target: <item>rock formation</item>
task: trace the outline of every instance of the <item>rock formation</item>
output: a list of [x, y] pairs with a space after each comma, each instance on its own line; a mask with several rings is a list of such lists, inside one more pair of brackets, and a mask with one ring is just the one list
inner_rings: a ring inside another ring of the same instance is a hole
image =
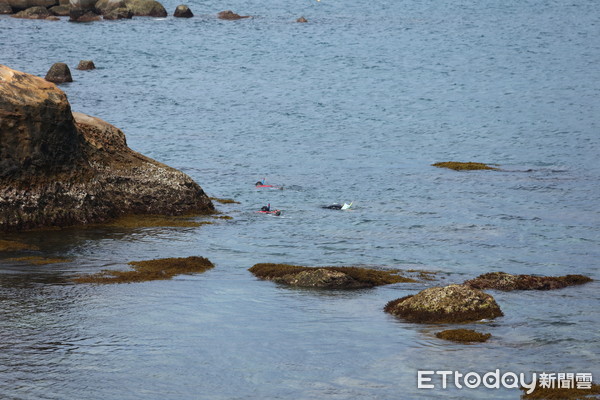
[[51, 7], [57, 4], [57, 0], [4, 0], [1, 2], [8, 4], [12, 9], [14, 13], [20, 11], [25, 10], [32, 7], [42, 7], [46, 8]]
[[100, 15], [96, 14], [95, 11], [89, 9], [75, 8], [71, 8], [69, 14], [69, 18], [70, 16], [69, 22], [74, 22], [81, 23], [97, 21], [101, 19]]
[[249, 18], [251, 16], [242, 16], [238, 14], [237, 14], [230, 10], [225, 10], [227, 11], [222, 11], [218, 13], [218, 17], [219, 19], [230, 20], [236, 20], [245, 18]]
[[505, 291], [520, 290], [548, 290], [564, 288], [564, 287], [583, 284], [592, 281], [591, 278], [581, 275], [569, 275], [556, 277], [548, 276], [518, 275], [514, 275], [503, 272], [492, 272], [481, 275], [474, 279], [464, 282], [464, 284], [477, 289], [493, 289]]
[[303, 16], [299, 18], [296, 21], [296, 22], [301, 23], [306, 23], [309, 21], [304, 17]]
[[65, 226], [107, 221], [124, 215], [141, 214], [156, 214], [173, 215], [211, 213], [215, 208], [198, 184], [183, 173], [133, 151], [127, 147], [123, 132], [102, 120], [79, 113], [73, 114], [65, 94], [53, 84], [43, 79], [0, 65], [0, 231], [10, 231], [42, 227]]
[[56, 63], [51, 66], [45, 77], [47, 81], [59, 84], [60, 83], [69, 82], [73, 81], [68, 65], [64, 63]]
[[81, 60], [76, 68], [78, 70], [92, 70], [96, 68], [95, 65], [92, 60]]
[[[165, 17], [168, 15], [166, 10], [162, 4], [155, 0], [100, 0], [95, 3], [95, 8], [97, 12], [103, 15], [105, 19], [118, 19], [126, 15], [123, 9], [129, 10], [133, 16]], [[118, 12], [115, 10], [121, 10]]]
[[13, 13], [13, 9], [12, 8], [8, 3], [0, 1], [0, 15], [5, 14], [11, 14]]
[[15, 18], [30, 19], [46, 19], [52, 16], [49, 10], [45, 7], [35, 6], [19, 12], [11, 16]]
[[428, 323], [456, 323], [474, 321], [482, 319], [491, 319], [504, 315], [491, 295], [464, 285], [450, 285], [445, 287], [435, 287], [423, 290], [417, 294], [390, 301], [385, 307], [385, 311], [411, 322]]
[[194, 16], [194, 15], [187, 5], [180, 5], [178, 6], [177, 6], [174, 13], [174, 17], [181, 18], [190, 18]]

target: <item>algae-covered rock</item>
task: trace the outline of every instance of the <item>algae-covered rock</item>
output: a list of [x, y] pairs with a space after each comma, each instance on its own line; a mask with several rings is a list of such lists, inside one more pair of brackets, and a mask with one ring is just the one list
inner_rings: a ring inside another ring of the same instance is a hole
[[548, 290], [564, 288], [568, 286], [584, 284], [592, 281], [591, 278], [581, 275], [569, 275], [556, 277], [548, 276], [518, 275], [514, 275], [503, 272], [491, 272], [479, 276], [473, 279], [465, 281], [464, 284], [477, 289], [493, 289], [505, 291], [520, 290]]
[[219, 19], [228, 20], [236, 20], [246, 18], [250, 18], [250, 16], [242, 16], [238, 14], [237, 14], [230, 10], [225, 10], [227, 11], [222, 11], [218, 13], [218, 17]]
[[54, 63], [46, 74], [45, 79], [50, 82], [58, 84], [66, 82], [71, 82], [73, 81], [71, 73], [69, 68], [67, 64], [63, 63]]
[[170, 279], [176, 275], [198, 273], [214, 268], [214, 264], [204, 257], [193, 256], [185, 258], [169, 258], [141, 261], [133, 261], [128, 264], [133, 266], [133, 270], [127, 271], [121, 271], [107, 270], [96, 274], [84, 276], [79, 276], [73, 280], [77, 283], [93, 283], [97, 284], [120, 283], [127, 283]]
[[[530, 394], [524, 393], [521, 397], [521, 399], [536, 400], [591, 400], [600, 398], [600, 385], [590, 382], [586, 388], [575, 386], [571, 388], [555, 388], [541, 387], [539, 380], [536, 387]], [[526, 388], [521, 388], [521, 390], [525, 391], [529, 390]]]
[[58, 257], [56, 258], [52, 258], [37, 256], [26, 256], [28, 257], [23, 257], [9, 258], [8, 261], [25, 262], [34, 265], [45, 265], [58, 263], [62, 263], [71, 262], [71, 259], [62, 258]]
[[40, 249], [36, 246], [16, 241], [8, 240], [4, 240], [0, 239], [0, 252], [8, 252], [28, 250], [38, 250]]
[[424, 323], [452, 323], [469, 322], [484, 319], [492, 319], [503, 315], [502, 311], [492, 296], [481, 291], [464, 285], [451, 285], [444, 287], [435, 287], [423, 290], [417, 294], [390, 301], [383, 309], [387, 312], [411, 322]]
[[248, 270], [261, 279], [271, 280], [275, 282], [292, 286], [337, 289], [349, 289], [364, 288], [388, 284], [404, 282], [415, 282], [414, 280], [398, 275], [398, 270], [380, 270], [358, 267], [309, 267], [285, 264], [277, 264], [264, 263], [255, 265]]
[[122, 216], [140, 214], [173, 215], [206, 214], [214, 212], [214, 206], [197, 183], [183, 173], [140, 154], [128, 148], [122, 131], [102, 120], [79, 113], [72, 113], [65, 94], [52, 83], [40, 78], [0, 65], [0, 174], [0, 231], [11, 231], [47, 227], [56, 227], [107, 222]]
[[484, 334], [473, 330], [467, 329], [453, 329], [449, 330], [446, 330], [436, 333], [436, 337], [442, 339], [457, 342], [462, 342], [466, 343], [473, 342], [484, 342], [488, 340], [492, 335], [488, 333]]
[[474, 170], [498, 170], [498, 168], [492, 167], [482, 163], [472, 162], [439, 162], [431, 165], [440, 168], [447, 168], [452, 169], [457, 171]]

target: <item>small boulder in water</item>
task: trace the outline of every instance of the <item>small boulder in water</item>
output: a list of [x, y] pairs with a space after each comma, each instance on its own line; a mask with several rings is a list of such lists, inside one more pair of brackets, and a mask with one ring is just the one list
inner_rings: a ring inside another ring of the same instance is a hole
[[303, 16], [299, 18], [295, 21], [297, 22], [300, 23], [306, 23], [309, 21]]
[[52, 82], [57, 84], [67, 82], [73, 82], [73, 80], [68, 65], [64, 63], [54, 63], [46, 75], [45, 80]]
[[187, 5], [178, 5], [176, 8], [173, 16], [179, 18], [190, 18], [194, 16], [194, 15], [190, 9]]
[[79, 70], [92, 70], [96, 68], [94, 62], [91, 60], [81, 60], [78, 65], [76, 69]]
[[411, 322], [424, 323], [455, 323], [475, 321], [483, 319], [491, 319], [504, 315], [491, 295], [465, 285], [450, 285], [445, 287], [435, 287], [424, 290], [415, 295], [408, 296], [391, 301], [383, 308], [387, 312]]
[[441, 331], [435, 334], [436, 337], [442, 339], [457, 342], [469, 343], [476, 342], [484, 342], [488, 340], [492, 335], [488, 333], [484, 334], [473, 330], [467, 329], [453, 329]]

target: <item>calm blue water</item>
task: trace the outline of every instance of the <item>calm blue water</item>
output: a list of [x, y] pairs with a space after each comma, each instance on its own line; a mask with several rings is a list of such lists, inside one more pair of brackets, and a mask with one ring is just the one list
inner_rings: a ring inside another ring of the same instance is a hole
[[[187, 3], [197, 16], [190, 20], [138, 18], [128, 21], [77, 24], [0, 18], [0, 63], [43, 77], [53, 62], [68, 62], [76, 82], [62, 86], [75, 110], [97, 116], [123, 129], [131, 148], [191, 174], [211, 196], [237, 199], [241, 204], [217, 206], [235, 219], [197, 228], [85, 229], [8, 236], [40, 246], [33, 255], [70, 257], [73, 262], [37, 267], [6, 260], [23, 254], [3, 254], [0, 263], [0, 397], [8, 399], [314, 399], [519, 398], [518, 390], [453, 389], [417, 390], [417, 370], [431, 370], [539, 372], [592, 372], [599, 382], [599, 283], [552, 292], [492, 292], [506, 315], [493, 322], [466, 325], [494, 335], [487, 344], [459, 346], [433, 337], [443, 327], [403, 323], [381, 311], [386, 302], [431, 286], [463, 281], [488, 271], [553, 275], [584, 274], [600, 280], [600, 3], [593, 1], [387, 1], [369, 2], [330, 0], [284, 3], [232, 0]], [[438, 271], [436, 282], [402, 284], [355, 292], [293, 290], [255, 279], [246, 269], [259, 262], [281, 262], [308, 265], [367, 265]], [[71, 276], [107, 268], [126, 268], [127, 261], [192, 255], [207, 256], [217, 267], [201, 275], [179, 277], [171, 281], [105, 286], [71, 285]], [[459, 173], [429, 166], [435, 162], [452, 160], [498, 163], [504, 171]], [[257, 16], [249, 21], [219, 21], [214, 15], [224, 9]], [[318, 206], [354, 200], [356, 209], [346, 212], [325, 211]], [[283, 217], [266, 217], [253, 212], [267, 203], [284, 211]], [[255, 190], [254, 183], [264, 177], [286, 190]], [[98, 70], [75, 71], [80, 59], [93, 59]], [[179, 2], [162, 2], [171, 14]], [[311, 23], [293, 23], [303, 14]]]

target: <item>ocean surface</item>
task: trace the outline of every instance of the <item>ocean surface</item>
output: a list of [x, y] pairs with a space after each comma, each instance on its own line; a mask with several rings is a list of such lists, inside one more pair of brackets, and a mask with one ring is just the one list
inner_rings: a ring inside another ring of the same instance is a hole
[[[99, 117], [124, 130], [131, 148], [190, 174], [211, 197], [236, 199], [240, 204], [215, 204], [221, 212], [234, 218], [195, 228], [86, 228], [0, 236], [37, 245], [40, 251], [0, 254], [0, 399], [162, 400], [167, 399], [519, 399], [519, 389], [458, 388], [434, 378], [435, 389], [417, 388], [417, 370], [470, 372], [533, 373], [590, 373], [600, 383], [600, 267], [600, 2], [595, 0], [419, 1], [414, 0], [228, 1], [187, 2], [195, 15], [193, 19], [147, 18], [79, 24], [0, 17], [0, 64], [43, 77], [54, 62], [67, 62], [75, 82], [61, 85], [75, 110]], [[506, 316], [463, 326], [409, 324], [382, 312], [386, 302], [433, 286], [458, 283], [490, 271], [546, 275], [585, 274], [596, 282], [554, 291], [491, 292]], [[292, 289], [257, 279], [246, 270], [261, 261], [309, 265], [359, 265], [435, 272], [434, 280], [393, 285], [366, 290], [336, 292]], [[71, 283], [75, 275], [109, 269], [126, 269], [129, 261], [194, 255], [208, 257], [217, 267], [202, 274], [179, 276], [170, 281], [96, 286]], [[493, 334], [487, 344], [461, 345], [436, 339], [435, 332], [460, 326]], [[502, 171], [457, 172], [430, 166], [439, 161], [475, 161], [498, 165]], [[30, 255], [69, 258], [69, 262], [38, 266], [8, 259]], [[255, 18], [222, 22], [215, 15], [226, 8]], [[266, 203], [284, 211], [280, 218], [255, 213]], [[350, 211], [325, 210], [322, 205], [354, 201]], [[96, 71], [77, 71], [75, 66], [82, 59], [94, 60]], [[264, 178], [284, 190], [255, 189], [254, 183]], [[164, 0], [170, 15], [179, 2]], [[294, 23], [302, 15], [309, 23]]]

